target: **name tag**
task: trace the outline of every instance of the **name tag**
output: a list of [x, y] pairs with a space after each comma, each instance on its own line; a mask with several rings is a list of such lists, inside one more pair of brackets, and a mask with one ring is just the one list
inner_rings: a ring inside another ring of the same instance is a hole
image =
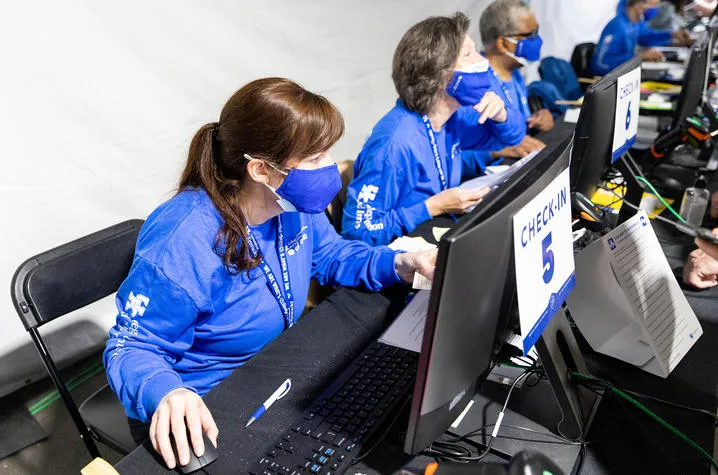
[[575, 283], [575, 271], [571, 225], [571, 209], [569, 171], [568, 168], [513, 217], [514, 254], [518, 303], [524, 354], [528, 354], [553, 316], [565, 300]]

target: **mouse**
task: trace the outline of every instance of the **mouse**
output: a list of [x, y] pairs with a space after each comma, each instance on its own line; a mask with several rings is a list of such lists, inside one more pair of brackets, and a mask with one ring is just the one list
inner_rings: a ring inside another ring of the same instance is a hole
[[215, 461], [218, 457], [218, 453], [212, 442], [204, 431], [202, 432], [205, 450], [203, 455], [201, 457], [197, 457], [191, 445], [191, 440], [189, 430], [187, 428], [187, 439], [190, 444], [190, 459], [188, 465], [180, 465], [179, 458], [174, 437], [170, 432], [170, 440], [175, 458], [176, 462], [175, 470], [178, 470], [180, 473], [187, 474], [195, 472]]

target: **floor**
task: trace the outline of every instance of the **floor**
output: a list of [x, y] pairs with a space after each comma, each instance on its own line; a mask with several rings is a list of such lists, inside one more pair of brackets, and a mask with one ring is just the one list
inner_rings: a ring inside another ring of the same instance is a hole
[[[34, 416], [38, 422], [49, 434], [48, 438], [10, 456], [0, 460], [0, 473], [4, 475], [34, 474], [77, 475], [91, 460], [65, 407], [61, 400], [42, 404], [54, 390], [52, 382], [48, 378], [23, 388], [12, 396], [36, 412]], [[71, 392], [75, 400], [79, 402], [83, 401], [107, 382], [105, 374], [101, 367], [101, 358], [99, 353], [82, 361], [62, 372], [64, 381], [76, 381], [72, 386], [77, 386]], [[122, 455], [98, 442], [98, 447], [104, 459], [113, 464], [121, 459]]]

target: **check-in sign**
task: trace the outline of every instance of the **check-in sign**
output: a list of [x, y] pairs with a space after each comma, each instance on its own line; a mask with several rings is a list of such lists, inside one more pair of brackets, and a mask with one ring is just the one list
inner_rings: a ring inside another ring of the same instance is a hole
[[612, 163], [619, 158], [634, 144], [637, 135], [639, 112], [641, 70], [640, 67], [618, 78], [617, 83], [616, 112], [614, 126], [614, 131], [612, 151]]
[[571, 208], [569, 174], [568, 168], [513, 217], [514, 252], [518, 303], [524, 354], [528, 354], [553, 316], [562, 305], [575, 283], [575, 271], [571, 225]]

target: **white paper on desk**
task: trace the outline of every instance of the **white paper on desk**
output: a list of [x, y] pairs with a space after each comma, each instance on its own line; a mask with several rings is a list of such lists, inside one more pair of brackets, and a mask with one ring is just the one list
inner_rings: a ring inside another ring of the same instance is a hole
[[564, 115], [563, 121], [565, 122], [572, 123], [577, 123], [579, 118], [581, 108], [570, 108], [568, 109], [567, 109]]
[[417, 293], [400, 314], [378, 340], [383, 343], [419, 353], [421, 350], [426, 317], [429, 304], [430, 290], [422, 290]]
[[388, 245], [388, 247], [395, 251], [418, 252], [429, 250], [436, 248], [436, 245], [430, 243], [420, 237], [411, 237], [403, 236], [398, 238]]
[[645, 212], [641, 211], [632, 218], [589, 246], [576, 258], [577, 270], [577, 285], [568, 301], [570, 311], [579, 328], [596, 350], [624, 360], [660, 377], [667, 377], [702, 334], [702, 328], [676, 280]]

